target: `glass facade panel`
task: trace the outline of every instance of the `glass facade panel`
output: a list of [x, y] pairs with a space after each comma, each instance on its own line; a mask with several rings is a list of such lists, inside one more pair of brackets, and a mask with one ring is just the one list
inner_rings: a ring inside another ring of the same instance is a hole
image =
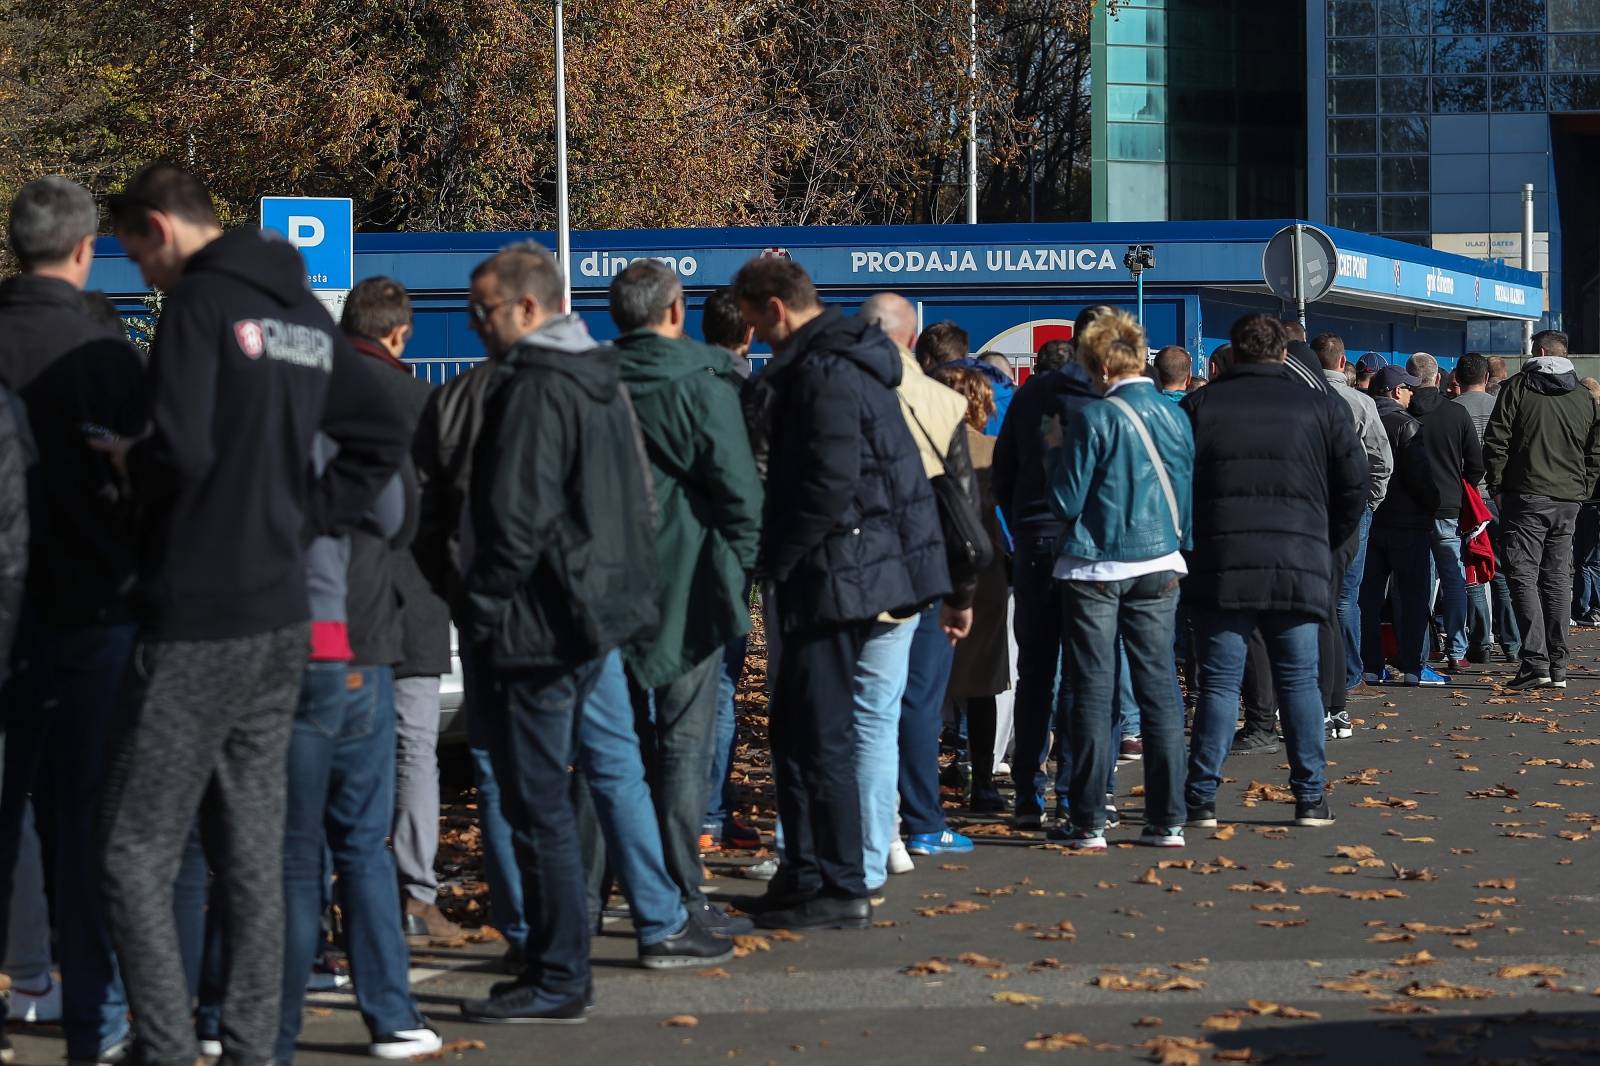
[[1227, 52], [1231, 47], [1228, 23], [1209, 11], [1178, 9], [1168, 13], [1168, 40], [1175, 46], [1205, 50], [1214, 57]]
[[1575, 34], [1571, 35], [1555, 35], [1551, 37], [1551, 52], [1550, 69], [1557, 72], [1600, 71], [1600, 34]]
[[1173, 165], [1168, 167], [1168, 183], [1172, 217], [1176, 219], [1203, 219], [1226, 218], [1232, 213], [1230, 195], [1236, 179], [1235, 168], [1226, 166]]
[[1385, 113], [1424, 113], [1428, 111], [1428, 80], [1424, 78], [1384, 78], [1380, 84], [1380, 100], [1381, 110]]
[[1429, 0], [1379, 0], [1379, 32], [1386, 35], [1420, 35], [1429, 33]]
[[1549, 29], [1554, 32], [1600, 30], [1600, 4], [1596, 4], [1594, 0], [1550, 0], [1549, 15]]
[[1376, 111], [1376, 81], [1369, 79], [1343, 79], [1330, 82], [1329, 103], [1329, 113], [1337, 115], [1370, 114]]
[[1376, 43], [1370, 39], [1351, 39], [1330, 42], [1328, 46], [1329, 73], [1334, 76], [1371, 75], [1376, 74]]
[[1488, 103], [1488, 79], [1481, 77], [1464, 78], [1435, 78], [1433, 84], [1433, 108], [1435, 113], [1477, 113], [1486, 111]]
[[1122, 46], [1108, 46], [1107, 51], [1107, 82], [1164, 84], [1166, 79], [1165, 49]]
[[1534, 112], [1546, 110], [1547, 104], [1544, 77], [1539, 75], [1495, 77], [1491, 80], [1491, 109], [1496, 112]]
[[1158, 125], [1119, 123], [1108, 123], [1108, 159], [1128, 160], [1160, 161], [1165, 159], [1165, 128]]
[[1384, 157], [1381, 162], [1382, 172], [1382, 191], [1386, 193], [1404, 192], [1409, 193], [1429, 191], [1429, 162], [1427, 156], [1410, 156], [1406, 157]]
[[1382, 151], [1389, 154], [1410, 154], [1427, 153], [1429, 149], [1429, 137], [1428, 120], [1421, 116], [1406, 118], [1382, 118]]
[[1433, 0], [1433, 15], [1432, 32], [1440, 34], [1482, 33], [1487, 27], [1487, 0]]
[[1120, 7], [1117, 15], [1107, 19], [1107, 43], [1112, 44], [1141, 45], [1158, 45], [1166, 43], [1166, 14], [1162, 11], [1143, 10], [1138, 8]]
[[1600, 110], [1600, 74], [1584, 75], [1551, 75], [1549, 84], [1550, 111], [1573, 111]]
[[1112, 85], [1107, 88], [1108, 119], [1112, 122], [1163, 122], [1167, 121], [1166, 90], [1158, 86], [1130, 86]]
[[1330, 201], [1330, 215], [1333, 226], [1364, 232], [1374, 232], [1377, 228], [1377, 201], [1375, 197], [1332, 197]]
[[1228, 164], [1234, 159], [1234, 132], [1222, 127], [1199, 127], [1174, 124], [1169, 129], [1169, 158], [1174, 162]]
[[1330, 37], [1371, 35], [1376, 30], [1376, 12], [1374, 0], [1328, 0], [1328, 32]]
[[1546, 28], [1546, 0], [1490, 0], [1489, 25], [1490, 32], [1507, 33], [1532, 33], [1543, 32]]
[[1491, 46], [1491, 64], [1494, 71], [1502, 73], [1538, 73], [1544, 70], [1545, 38], [1540, 36], [1508, 36], [1493, 39]]
[[1430, 46], [1427, 38], [1387, 39], [1379, 41], [1379, 73], [1386, 75], [1411, 75], [1426, 74], [1429, 69]]
[[1330, 190], [1336, 194], [1373, 193], [1377, 192], [1377, 159], [1373, 157], [1347, 157], [1330, 160]]
[[[1377, 119], [1334, 119], [1329, 121], [1329, 149], [1331, 154], [1370, 154], [1377, 151]], [[1426, 145], [1425, 131], [1422, 142]], [[1408, 120], [1384, 120], [1387, 122]], [[1419, 123], [1425, 120], [1417, 119]]]
[[1488, 63], [1488, 39], [1480, 36], [1434, 37], [1433, 70], [1434, 74], [1466, 74], [1487, 72]]
[[1110, 162], [1107, 166], [1107, 189], [1108, 211], [1113, 219], [1162, 221], [1167, 219], [1167, 196], [1166, 167], [1162, 165]]
[[1425, 232], [1429, 230], [1429, 202], [1427, 196], [1386, 196], [1381, 198], [1381, 228], [1387, 232]]

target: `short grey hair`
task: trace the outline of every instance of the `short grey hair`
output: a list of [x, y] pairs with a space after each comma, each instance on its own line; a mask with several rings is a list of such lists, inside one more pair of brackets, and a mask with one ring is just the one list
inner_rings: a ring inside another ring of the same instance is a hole
[[93, 196], [82, 186], [61, 176], [51, 175], [30, 182], [21, 189], [10, 206], [8, 244], [25, 271], [66, 260], [84, 238], [93, 236], [98, 232], [99, 215]]
[[682, 285], [673, 269], [657, 259], [642, 259], [631, 264], [615, 277], [610, 285], [609, 306], [612, 319], [624, 334], [658, 324], [682, 295]]
[[1436, 359], [1428, 353], [1418, 352], [1412, 355], [1407, 363], [1407, 370], [1419, 379], [1422, 387], [1432, 387], [1438, 385], [1439, 375], [1439, 367]]
[[539, 243], [529, 240], [510, 244], [472, 270], [471, 279], [475, 280], [486, 274], [491, 274], [496, 278], [503, 298], [515, 300], [532, 296], [546, 315], [562, 313], [565, 276], [562, 266], [551, 252]]

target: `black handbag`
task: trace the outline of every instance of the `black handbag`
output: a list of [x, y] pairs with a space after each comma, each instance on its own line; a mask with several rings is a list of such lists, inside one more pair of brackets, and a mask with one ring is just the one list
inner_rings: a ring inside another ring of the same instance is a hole
[[982, 572], [993, 563], [994, 548], [977, 510], [948, 471], [943, 454], [908, 402], [906, 408], [931, 446], [945, 472], [931, 478], [930, 482], [935, 499], [946, 549], [947, 564], [952, 583], [958, 586], [974, 583]]

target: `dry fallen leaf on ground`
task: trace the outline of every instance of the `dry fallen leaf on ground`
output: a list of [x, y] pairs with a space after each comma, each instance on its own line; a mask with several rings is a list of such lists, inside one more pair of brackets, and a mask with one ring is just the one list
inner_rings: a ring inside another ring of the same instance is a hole
[[1200, 1028], [1211, 1031], [1236, 1031], [1242, 1026], [1242, 1018], [1240, 1014], [1230, 1012], [1209, 1016], [1202, 1021]]
[[416, 1062], [424, 1062], [441, 1060], [450, 1055], [455, 1055], [470, 1051], [481, 1051], [486, 1050], [486, 1045], [483, 1041], [475, 1039], [460, 1039], [447, 1042], [435, 1051], [410, 1057], [409, 1061]]
[[938, 975], [952, 973], [952, 968], [945, 962], [937, 958], [933, 958], [909, 965], [901, 970], [903, 974], [914, 976]]
[[1080, 1033], [1072, 1032], [1070, 1033], [1040, 1033], [1023, 1045], [1026, 1050], [1039, 1051], [1057, 1051], [1071, 1048], [1088, 1047], [1091, 1042], [1088, 1037]]
[[1477, 882], [1474, 886], [1481, 889], [1492, 889], [1515, 890], [1517, 883], [1516, 878], [1500, 878], [1498, 879], [1490, 879]]
[[958, 900], [941, 906], [914, 909], [916, 913], [924, 917], [929, 917], [967, 914], [988, 909], [988, 905], [969, 900]]
[[1418, 982], [1414, 982], [1400, 990], [1406, 996], [1417, 999], [1457, 999], [1476, 1000], [1489, 998], [1495, 995], [1493, 991], [1482, 987], [1443, 982], [1427, 985]]
[[1335, 856], [1340, 858], [1355, 859], [1371, 858], [1375, 857], [1375, 852], [1370, 846], [1362, 845], [1338, 845], [1335, 850]]
[[1531, 963], [1507, 964], [1497, 970], [1495, 976], [1505, 979], [1522, 978], [1535, 976], [1546, 977], [1566, 976], [1567, 972], [1564, 968], [1559, 966]]
[[659, 1023], [661, 1027], [686, 1028], [692, 1028], [698, 1026], [699, 1022], [698, 1018], [692, 1015], [683, 1014], [671, 1016]]
[[1009, 990], [991, 994], [991, 999], [996, 1002], [1017, 1005], [1030, 1005], [1043, 1002], [1043, 997]]

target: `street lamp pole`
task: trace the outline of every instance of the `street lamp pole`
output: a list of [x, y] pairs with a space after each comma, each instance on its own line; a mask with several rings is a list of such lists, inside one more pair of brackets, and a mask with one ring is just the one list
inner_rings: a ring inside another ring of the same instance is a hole
[[970, 34], [969, 77], [969, 103], [967, 153], [967, 224], [976, 224], [978, 220], [977, 135], [976, 87], [977, 73], [977, 0], [970, 0], [969, 30]]
[[556, 141], [557, 169], [557, 253], [563, 276], [563, 312], [572, 311], [571, 252], [566, 113], [563, 0], [554, 0]]

